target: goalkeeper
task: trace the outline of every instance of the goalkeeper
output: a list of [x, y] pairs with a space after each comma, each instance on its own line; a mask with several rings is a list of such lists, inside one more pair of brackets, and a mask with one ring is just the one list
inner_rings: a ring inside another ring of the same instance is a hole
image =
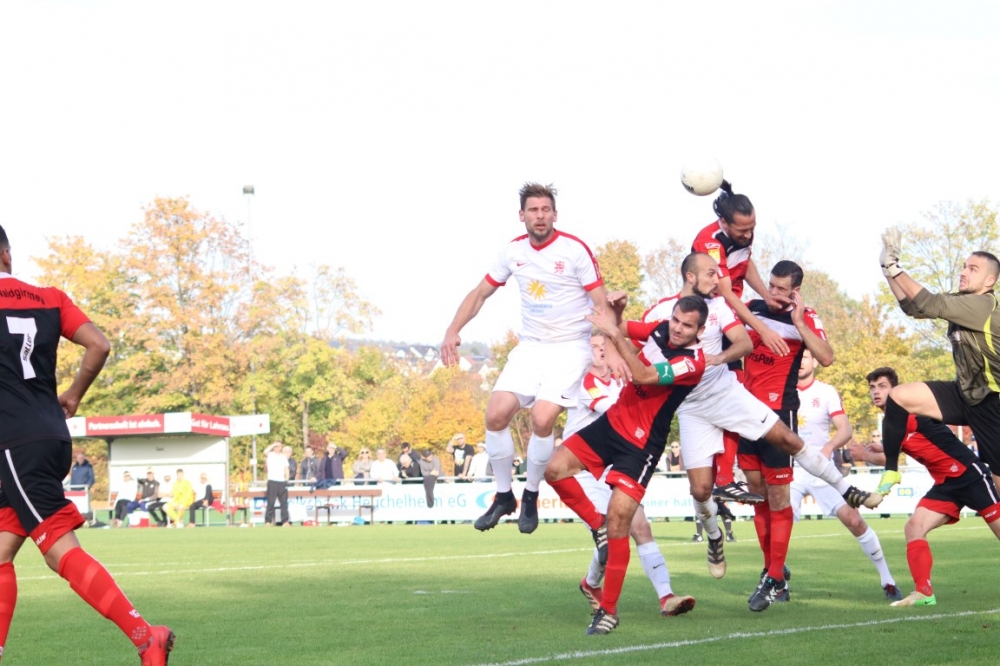
[[975, 251], [966, 259], [960, 276], [958, 293], [932, 294], [914, 280], [900, 266], [901, 233], [897, 228], [890, 228], [882, 236], [883, 246], [880, 261], [883, 273], [903, 312], [912, 317], [924, 319], [942, 319], [948, 322], [947, 337], [951, 343], [956, 372], [956, 380], [907, 383], [893, 388], [886, 402], [883, 426], [883, 444], [886, 456], [886, 468], [877, 490], [884, 495], [899, 481], [898, 456], [904, 438], [909, 414], [929, 417], [949, 424], [970, 426], [977, 440], [981, 460], [990, 467], [995, 484], [1000, 484], [1000, 390], [1000, 303], [993, 289], [1000, 274], [1000, 261], [993, 253]]

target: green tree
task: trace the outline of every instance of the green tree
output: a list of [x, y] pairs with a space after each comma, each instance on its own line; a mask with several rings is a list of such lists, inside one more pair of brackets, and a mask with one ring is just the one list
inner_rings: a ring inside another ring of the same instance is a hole
[[597, 248], [596, 254], [608, 293], [618, 290], [625, 291], [628, 295], [628, 305], [623, 316], [627, 319], [639, 319], [645, 309], [642, 292], [643, 275], [642, 264], [637, 248], [632, 242], [613, 240]]
[[690, 253], [691, 247], [690, 243], [683, 244], [673, 238], [669, 238], [666, 242], [646, 255], [643, 260], [643, 268], [645, 275], [645, 290], [644, 299], [647, 307], [662, 299], [679, 293], [683, 285], [683, 278], [680, 272], [681, 265], [685, 257]]

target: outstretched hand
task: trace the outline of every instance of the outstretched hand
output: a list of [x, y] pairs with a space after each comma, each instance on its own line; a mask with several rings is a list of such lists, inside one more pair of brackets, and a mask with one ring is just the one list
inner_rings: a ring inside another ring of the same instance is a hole
[[901, 255], [901, 233], [898, 227], [889, 227], [881, 235], [883, 246], [880, 256], [880, 263], [883, 273], [886, 277], [893, 278], [903, 272], [899, 264], [899, 259]]

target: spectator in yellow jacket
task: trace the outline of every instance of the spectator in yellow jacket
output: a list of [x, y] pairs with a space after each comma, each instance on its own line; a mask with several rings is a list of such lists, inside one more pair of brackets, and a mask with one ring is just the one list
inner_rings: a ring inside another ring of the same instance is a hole
[[184, 527], [183, 515], [195, 500], [195, 493], [193, 487], [190, 482], [185, 478], [183, 469], [176, 469], [176, 479], [172, 488], [173, 495], [171, 499], [163, 508], [164, 512], [168, 515], [172, 522], [168, 527]]

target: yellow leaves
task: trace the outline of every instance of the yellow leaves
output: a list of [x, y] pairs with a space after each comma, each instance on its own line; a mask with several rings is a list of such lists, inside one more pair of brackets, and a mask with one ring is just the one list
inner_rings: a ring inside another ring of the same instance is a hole
[[595, 254], [598, 260], [604, 279], [605, 286], [608, 291], [623, 290], [628, 293], [629, 303], [624, 314], [624, 319], [639, 319], [646, 308], [642, 300], [642, 284], [644, 277], [642, 271], [642, 263], [636, 246], [629, 241], [611, 241], [597, 248]]

